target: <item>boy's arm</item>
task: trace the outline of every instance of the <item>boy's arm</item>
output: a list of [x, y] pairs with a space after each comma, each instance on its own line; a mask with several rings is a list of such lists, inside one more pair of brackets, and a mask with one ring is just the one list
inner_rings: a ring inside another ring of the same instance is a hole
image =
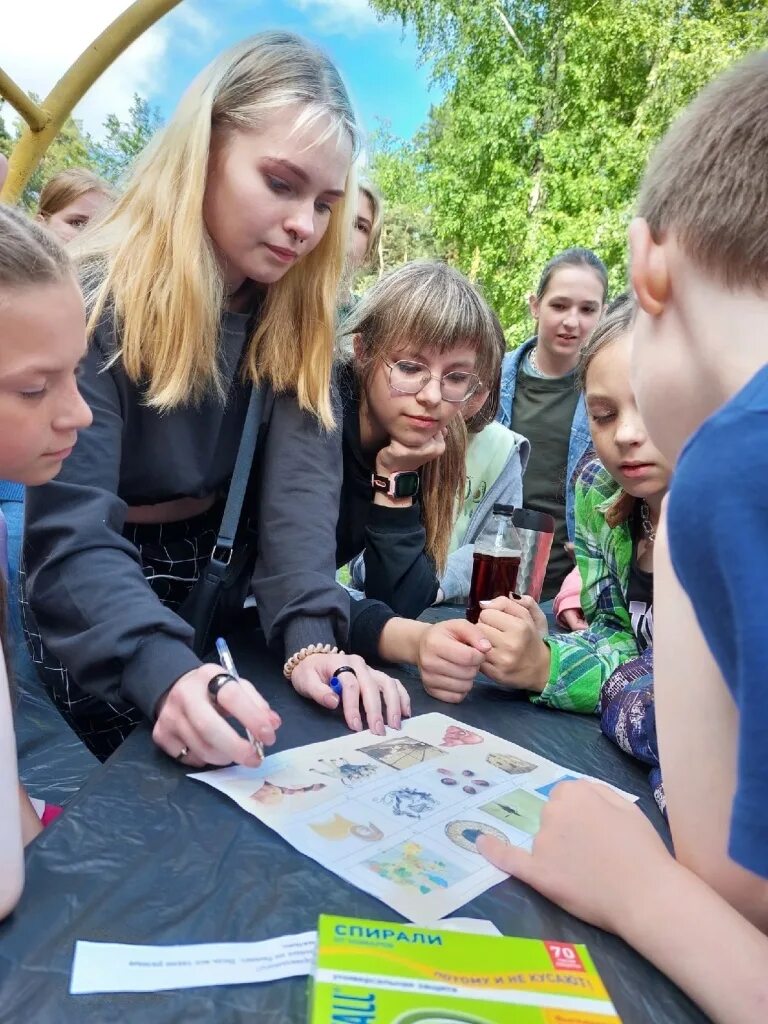
[[[653, 914], [630, 914], [622, 937], [688, 994], [716, 1024], [751, 1024], [768, 1019], [768, 939], [710, 888], [692, 873], [680, 868], [676, 877], [671, 874], [667, 888], [660, 886], [655, 893], [657, 912]], [[727, 950], [727, 967], [723, 959], [723, 950]]]
[[[670, 823], [677, 859], [710, 885], [759, 928], [768, 933], [768, 881], [736, 864], [727, 854], [736, 784], [738, 713], [700, 629], [690, 601], [680, 585], [670, 561], [667, 539], [665, 508], [659, 528], [654, 553], [654, 632], [655, 694], [658, 742]], [[765, 678], [753, 680], [755, 686], [765, 685]]]
[[516, 876], [573, 914], [618, 935], [678, 984], [716, 1024], [754, 1024], [768, 1020], [768, 939], [699, 878], [669, 855], [654, 829], [638, 808], [604, 785], [583, 781], [562, 783], [555, 788], [543, 812], [540, 830], [534, 840], [532, 853], [485, 836], [477, 841], [478, 850], [498, 867]]

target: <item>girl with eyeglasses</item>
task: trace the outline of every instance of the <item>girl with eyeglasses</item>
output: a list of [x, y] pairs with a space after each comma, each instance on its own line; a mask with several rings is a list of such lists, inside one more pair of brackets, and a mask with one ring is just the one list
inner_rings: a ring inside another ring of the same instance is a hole
[[422, 641], [427, 630], [445, 634], [440, 641], [440, 675], [450, 676], [461, 661], [460, 673], [475, 672], [467, 662], [466, 645], [486, 644], [480, 631], [464, 620], [432, 626], [411, 621], [434, 602], [448, 555], [456, 513], [465, 492], [466, 429], [462, 412], [497, 372], [503, 334], [498, 320], [479, 292], [459, 271], [439, 262], [421, 261], [408, 264], [383, 277], [360, 301], [341, 328], [348, 359], [337, 368], [343, 427], [343, 481], [337, 530], [336, 562], [339, 567], [363, 551], [366, 601], [352, 602], [352, 649], [363, 656], [418, 664], [425, 682]]

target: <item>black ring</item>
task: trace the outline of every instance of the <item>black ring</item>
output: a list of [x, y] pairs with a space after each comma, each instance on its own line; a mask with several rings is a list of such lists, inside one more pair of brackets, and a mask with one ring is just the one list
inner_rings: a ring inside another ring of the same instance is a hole
[[219, 673], [210, 680], [207, 687], [209, 695], [213, 704], [218, 706], [218, 695], [223, 686], [232, 681], [237, 681], [235, 677], [227, 673]]
[[342, 665], [334, 670], [333, 676], [338, 676], [345, 672], [351, 673], [356, 679], [357, 677], [356, 672], [354, 668], [350, 666], [346, 665]]

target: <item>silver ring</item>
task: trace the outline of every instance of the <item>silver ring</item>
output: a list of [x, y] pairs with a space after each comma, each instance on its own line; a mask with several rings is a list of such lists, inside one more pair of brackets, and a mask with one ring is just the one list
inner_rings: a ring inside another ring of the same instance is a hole
[[181, 761], [189, 755], [189, 748], [185, 745], [175, 759], [178, 761]]

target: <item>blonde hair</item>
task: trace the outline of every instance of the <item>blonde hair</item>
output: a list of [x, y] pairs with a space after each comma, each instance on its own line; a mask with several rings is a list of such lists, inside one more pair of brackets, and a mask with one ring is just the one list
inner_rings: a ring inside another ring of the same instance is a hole
[[383, 200], [377, 189], [367, 180], [359, 180], [358, 188], [370, 201], [373, 214], [373, 219], [365, 255], [363, 266], [367, 266], [373, 270], [374, 262], [380, 255], [383, 224]]
[[[582, 346], [576, 371], [577, 384], [582, 390], [586, 390], [586, 383], [589, 367], [598, 353], [630, 332], [634, 323], [637, 310], [636, 298], [632, 295], [622, 293], [610, 304], [606, 313], [598, 323], [586, 344]], [[622, 488], [620, 488], [606, 511], [605, 517], [607, 525], [612, 528], [626, 521], [632, 513], [636, 499]]]
[[47, 219], [64, 209], [89, 192], [94, 191], [111, 200], [115, 198], [115, 194], [107, 182], [86, 168], [72, 167], [54, 174], [46, 183], [40, 193], [38, 211], [43, 218]]
[[52, 233], [20, 211], [8, 206], [0, 206], [0, 287], [17, 288], [61, 282], [74, 272], [68, 255]]
[[[110, 303], [121, 332], [119, 356], [130, 379], [147, 382], [146, 401], [160, 411], [198, 400], [210, 386], [223, 393], [217, 362], [218, 341], [225, 290], [221, 268], [203, 220], [203, 204], [212, 138], [263, 127], [266, 118], [295, 103], [303, 107], [293, 131], [328, 122], [320, 141], [347, 136], [358, 147], [357, 125], [347, 92], [334, 66], [322, 52], [291, 33], [266, 32], [241, 42], [220, 55], [190, 85], [166, 128], [155, 137], [140, 157], [125, 190], [109, 215], [74, 247], [82, 263], [92, 331]], [[327, 428], [334, 425], [330, 394], [336, 296], [356, 194], [354, 172], [350, 170], [344, 200], [334, 204], [324, 236], [315, 249], [266, 291], [266, 297], [249, 342], [246, 363], [248, 376], [255, 381], [267, 379], [276, 391], [295, 391], [299, 405], [313, 413]]]
[[[441, 262], [415, 261], [388, 273], [371, 288], [349, 314], [341, 329], [345, 337], [356, 336], [360, 339], [355, 351], [355, 368], [364, 395], [376, 370], [397, 349], [419, 350], [432, 349], [443, 354], [458, 346], [470, 346], [477, 354], [475, 372], [481, 381], [490, 380], [503, 342], [503, 333], [497, 319], [477, 288], [457, 270]], [[456, 511], [457, 496], [463, 495], [465, 489], [466, 429], [458, 404], [457, 413], [448, 424], [444, 454], [422, 469], [422, 515], [426, 533], [426, 549], [440, 573], [445, 568]]]
[[658, 243], [666, 233], [672, 233], [690, 259], [728, 287], [763, 289], [768, 281], [768, 122], [768, 51], [762, 51], [745, 58], [706, 86], [668, 131], [652, 156], [642, 184], [637, 213], [647, 221], [652, 236]]

